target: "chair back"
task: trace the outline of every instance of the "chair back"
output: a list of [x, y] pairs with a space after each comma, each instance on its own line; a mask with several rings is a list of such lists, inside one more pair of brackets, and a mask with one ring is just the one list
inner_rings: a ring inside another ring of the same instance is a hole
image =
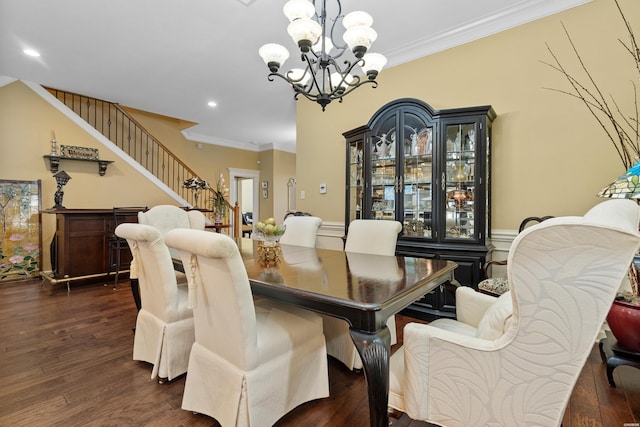
[[142, 308], [167, 323], [179, 320], [179, 313], [176, 277], [171, 256], [160, 231], [154, 227], [148, 225], [132, 223], [122, 223], [115, 229], [116, 236], [126, 239], [134, 257], [140, 289]]
[[203, 213], [197, 210], [186, 211], [179, 207], [172, 205], [157, 205], [145, 212], [138, 212], [138, 223], [145, 224], [153, 226], [159, 230], [164, 235], [170, 230], [176, 228], [190, 228], [204, 230], [205, 224], [205, 218]]
[[352, 221], [349, 225], [345, 246], [345, 252], [355, 252], [382, 255], [394, 255], [397, 241], [398, 235], [402, 228], [401, 222], [396, 221], [364, 219]]
[[322, 221], [319, 217], [311, 216], [289, 216], [284, 220], [283, 224], [286, 228], [284, 233], [280, 238], [280, 243], [308, 247], [316, 247], [316, 239], [318, 230], [322, 223]]
[[189, 279], [190, 292], [195, 292], [195, 298], [190, 298], [193, 302], [193, 310], [196, 342], [223, 358], [240, 369], [249, 371], [258, 365], [255, 307], [247, 273], [235, 241], [224, 234], [185, 229], [176, 229], [168, 232], [164, 238], [167, 245], [178, 250]]
[[[151, 225], [159, 230], [163, 236], [169, 231], [176, 228], [190, 228], [200, 230], [204, 230], [205, 226], [205, 217], [203, 213], [197, 210], [186, 211], [179, 207], [171, 205], [157, 205], [145, 212], [138, 212], [138, 222], [141, 224]], [[170, 253], [173, 258], [179, 258], [179, 254], [171, 248]]]
[[[559, 425], [576, 381], [592, 349], [619, 287], [627, 272], [640, 243], [638, 224], [640, 220], [640, 207], [630, 200], [609, 200], [596, 206], [582, 217], [563, 217], [551, 218], [527, 228], [514, 239], [509, 255], [507, 272], [510, 285], [513, 314], [502, 335], [495, 339], [466, 338], [463, 343], [441, 341], [430, 353], [429, 394], [417, 399], [413, 396], [406, 398], [407, 412], [413, 418], [453, 425], [513, 425], [529, 419], [540, 425]], [[527, 396], [526, 399], [506, 405], [494, 405], [509, 400], [514, 396]], [[451, 384], [452, 379], [458, 384], [465, 384], [466, 395], [461, 398], [459, 385]], [[446, 409], [437, 404], [443, 400], [453, 404]], [[477, 406], [470, 408], [467, 402], [477, 402]], [[405, 352], [413, 353], [408, 343]], [[408, 334], [405, 338], [406, 343], [413, 339]], [[416, 368], [407, 362], [409, 371]]]

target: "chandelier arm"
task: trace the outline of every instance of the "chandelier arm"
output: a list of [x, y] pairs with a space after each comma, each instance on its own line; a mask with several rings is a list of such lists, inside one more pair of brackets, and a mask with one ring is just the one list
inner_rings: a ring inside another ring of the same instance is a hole
[[315, 61], [309, 59], [305, 53], [303, 53], [302, 58], [303, 62], [307, 62], [307, 68], [309, 71], [311, 77], [311, 81], [308, 85], [308, 90], [298, 92], [301, 93], [309, 99], [312, 99], [307, 96], [307, 92], [311, 92], [313, 90], [314, 86], [319, 93], [324, 92], [324, 87], [320, 89], [320, 85], [317, 78], [318, 71], [322, 68], [322, 72], [323, 80], [324, 82], [324, 77], [325, 69], [322, 65], [321, 60]]
[[[333, 56], [334, 60], [340, 57], [344, 54], [347, 49], [347, 44], [343, 42], [343, 44], [339, 44], [335, 42], [334, 35], [334, 31], [337, 24], [340, 19], [343, 18], [341, 5], [340, 0], [337, 0], [338, 8], [338, 12], [336, 17], [333, 21], [331, 27], [330, 38], [334, 48], [339, 52]], [[323, 38], [325, 35], [323, 31]]]

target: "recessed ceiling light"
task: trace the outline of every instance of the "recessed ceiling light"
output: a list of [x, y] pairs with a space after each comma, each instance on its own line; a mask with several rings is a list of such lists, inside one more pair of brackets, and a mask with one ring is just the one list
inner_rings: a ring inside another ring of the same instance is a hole
[[217, 103], [213, 101], [209, 101], [207, 105], [210, 107], [216, 107], [217, 105]]
[[26, 55], [34, 57], [39, 57], [40, 55], [40, 53], [32, 49], [26, 49], [22, 51], [26, 54]]

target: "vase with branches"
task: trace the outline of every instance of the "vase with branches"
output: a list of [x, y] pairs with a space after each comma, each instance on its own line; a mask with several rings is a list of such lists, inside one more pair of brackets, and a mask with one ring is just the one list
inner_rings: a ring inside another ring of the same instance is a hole
[[[603, 197], [640, 199], [640, 127], [637, 84], [632, 79], [630, 90], [617, 99], [612, 95], [606, 95], [587, 66], [567, 29], [563, 24], [564, 31], [573, 53], [579, 65], [579, 74], [571, 73], [547, 43], [547, 49], [554, 61], [542, 62], [562, 74], [571, 88], [567, 90], [546, 88], [571, 96], [583, 104], [602, 129], [618, 155], [626, 171], [623, 175], [603, 189], [597, 196]], [[629, 271], [630, 291], [620, 292], [616, 298], [607, 317], [607, 322], [613, 334], [620, 343], [630, 349], [640, 352], [640, 305], [639, 272], [633, 262]], [[621, 47], [629, 56], [635, 72], [640, 79], [640, 50], [632, 27], [621, 7], [618, 0], [613, 0], [626, 30], [628, 40], [617, 39]], [[633, 106], [630, 113], [620, 106], [628, 105], [629, 100]]]
[[[552, 62], [541, 61], [562, 74], [570, 85], [570, 90], [551, 88], [546, 89], [556, 91], [573, 97], [580, 101], [588, 110], [603, 130], [605, 134], [614, 147], [625, 169], [629, 169], [640, 160], [640, 143], [638, 97], [638, 89], [636, 83], [631, 79], [631, 90], [624, 95], [633, 99], [634, 110], [630, 112], [623, 112], [613, 95], [606, 95], [588, 68], [570, 34], [566, 27], [562, 24], [564, 31], [573, 53], [579, 64], [581, 76], [577, 77], [568, 70], [548, 44], [547, 49], [553, 60]], [[633, 63], [632, 66], [640, 78], [640, 50], [632, 28], [617, 0], [613, 0], [616, 6], [628, 35], [628, 41], [618, 40], [622, 49], [628, 53]]]

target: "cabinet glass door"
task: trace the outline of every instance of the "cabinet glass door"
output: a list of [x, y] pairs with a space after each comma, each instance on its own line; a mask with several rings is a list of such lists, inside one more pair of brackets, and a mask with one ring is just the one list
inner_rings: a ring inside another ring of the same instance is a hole
[[371, 210], [373, 218], [378, 219], [395, 220], [397, 207], [396, 196], [399, 186], [396, 171], [397, 164], [396, 159], [396, 139], [398, 135], [396, 127], [396, 118], [393, 116], [386, 120], [370, 138], [371, 168]]
[[404, 151], [403, 174], [401, 181], [401, 189], [403, 200], [403, 236], [432, 238], [432, 201], [433, 147], [434, 127], [417, 115], [407, 113], [403, 116], [404, 122]]
[[475, 164], [476, 129], [475, 122], [466, 124], [445, 125], [445, 148], [446, 152], [443, 179], [445, 189], [444, 193], [445, 217], [446, 222], [445, 229], [445, 239], [471, 239], [476, 238], [476, 228], [474, 222]]
[[349, 153], [349, 211], [349, 222], [362, 218], [362, 214], [364, 195], [364, 171], [363, 167], [364, 157], [364, 141], [360, 139], [351, 143], [350, 142]]

